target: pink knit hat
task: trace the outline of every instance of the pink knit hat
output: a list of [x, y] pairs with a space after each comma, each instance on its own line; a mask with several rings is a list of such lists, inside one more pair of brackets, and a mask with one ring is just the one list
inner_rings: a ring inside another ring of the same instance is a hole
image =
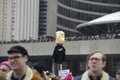
[[66, 75], [65, 80], [72, 80], [72, 73], [70, 71], [70, 73]]
[[0, 67], [2, 65], [6, 65], [10, 70], [11, 68], [11, 66], [9, 61], [4, 61], [0, 63]]

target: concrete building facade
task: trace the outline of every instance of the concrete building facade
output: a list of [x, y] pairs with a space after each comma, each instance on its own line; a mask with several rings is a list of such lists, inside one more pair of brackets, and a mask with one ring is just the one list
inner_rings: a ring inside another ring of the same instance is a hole
[[2, 2], [0, 3], [2, 7], [0, 7], [0, 19], [1, 17], [0, 22], [1, 20], [0, 25], [0, 31], [1, 29], [0, 33], [1, 37], [0, 35], [0, 41], [18, 41], [23, 40], [38, 39], [38, 26], [39, 10], [39, 0], [0, 0]]
[[0, 0], [0, 41], [10, 41], [11, 39], [11, 14], [12, 16], [11, 12], [11, 7], [12, 9], [11, 5], [12, 7], [12, 1], [10, 0]]
[[81, 36], [81, 33], [76, 30], [76, 26], [83, 23], [105, 15], [111, 13], [115, 12], [120, 10], [120, 1], [118, 0], [115, 1], [111, 0], [102, 1], [98, 0], [84, 0], [86, 1], [80, 0], [0, 0], [1, 1], [0, 13], [0, 22], [0, 41], [17, 41], [34, 39], [36, 40], [40, 36], [51, 36], [55, 37], [55, 32], [61, 30], [65, 32], [65, 34], [67, 37], [72, 36]]

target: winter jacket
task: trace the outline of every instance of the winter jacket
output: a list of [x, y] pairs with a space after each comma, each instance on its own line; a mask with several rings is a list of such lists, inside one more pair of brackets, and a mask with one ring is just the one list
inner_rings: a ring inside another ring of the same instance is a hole
[[[76, 77], [75, 80], [90, 80], [89, 76], [88, 75], [89, 71], [85, 71], [87, 72], [83, 73], [83, 75]], [[103, 71], [102, 76], [100, 80], [116, 80], [114, 78], [110, 77], [107, 73]]]
[[[23, 80], [43, 80], [42, 77], [41, 77], [37, 74], [33, 73], [32, 69], [30, 69], [27, 65], [27, 71]], [[11, 80], [11, 77], [13, 73], [13, 71], [10, 71], [7, 75], [6, 79], [9, 80]]]

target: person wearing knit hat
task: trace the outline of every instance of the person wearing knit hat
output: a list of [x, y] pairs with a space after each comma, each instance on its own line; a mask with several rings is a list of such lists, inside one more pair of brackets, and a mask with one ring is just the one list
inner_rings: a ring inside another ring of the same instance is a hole
[[12, 46], [7, 52], [8, 52], [8, 59], [11, 65], [11, 69], [13, 69], [11, 71], [7, 73], [6, 78], [6, 80], [43, 80], [43, 78], [38, 75], [39, 74], [34, 73], [30, 67], [29, 67], [27, 63], [29, 58], [28, 52], [26, 48], [20, 45], [16, 45]]
[[8, 61], [4, 61], [0, 63], [0, 73], [4, 75], [5, 77], [6, 75], [11, 69], [10, 62]]
[[72, 80], [72, 73], [70, 71], [70, 73], [66, 75], [65, 80]]

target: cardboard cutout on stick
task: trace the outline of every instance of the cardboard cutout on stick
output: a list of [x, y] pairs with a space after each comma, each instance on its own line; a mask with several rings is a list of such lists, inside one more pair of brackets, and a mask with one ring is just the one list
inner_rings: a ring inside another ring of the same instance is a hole
[[[57, 31], [56, 34], [56, 42], [55, 40], [56, 44], [56, 45], [54, 49], [53, 55], [53, 73], [54, 75], [55, 71], [54, 67], [55, 69], [54, 65], [55, 65], [54, 63], [56, 63], [58, 67], [59, 65], [60, 69], [60, 73], [62, 74], [62, 64], [64, 60], [65, 62], [65, 47], [64, 49], [63, 44], [65, 41], [65, 33], [62, 31]], [[60, 80], [62, 80], [62, 76], [61, 75]]]
[[56, 45], [54, 49], [53, 55], [53, 59], [55, 63], [60, 64], [62, 64], [65, 59], [65, 47], [64, 49], [63, 44], [65, 41], [65, 33], [62, 31], [57, 31], [56, 34]]

